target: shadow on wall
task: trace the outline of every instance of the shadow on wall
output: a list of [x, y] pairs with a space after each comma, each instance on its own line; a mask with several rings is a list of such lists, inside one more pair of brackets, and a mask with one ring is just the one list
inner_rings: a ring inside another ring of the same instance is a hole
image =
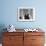
[[4, 24], [0, 24], [0, 43], [2, 43], [2, 38], [3, 34], [1, 34], [7, 30], [4, 30], [4, 28], [6, 28]]

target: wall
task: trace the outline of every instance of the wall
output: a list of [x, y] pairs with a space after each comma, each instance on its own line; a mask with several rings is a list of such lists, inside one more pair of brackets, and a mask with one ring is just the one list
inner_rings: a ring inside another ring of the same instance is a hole
[[[41, 26], [39, 27], [46, 28], [46, 7], [45, 3], [46, 5], [46, 0], [0, 0], [0, 5], [1, 3], [0, 8], [1, 8], [0, 11], [1, 12], [0, 17], [0, 25], [6, 26], [10, 24], [12, 24], [17, 28], [22, 28], [20, 29], [27, 28], [31, 27], [29, 28], [34, 27], [32, 28], [36, 27], [34, 28]], [[19, 7], [34, 7], [36, 11], [36, 20], [33, 22], [18, 22], [17, 19], [17, 8]]]

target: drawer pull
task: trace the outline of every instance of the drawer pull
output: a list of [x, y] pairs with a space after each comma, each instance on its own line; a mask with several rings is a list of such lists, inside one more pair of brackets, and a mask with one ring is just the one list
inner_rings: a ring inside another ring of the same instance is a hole
[[31, 40], [35, 40], [37, 39], [33, 39]]

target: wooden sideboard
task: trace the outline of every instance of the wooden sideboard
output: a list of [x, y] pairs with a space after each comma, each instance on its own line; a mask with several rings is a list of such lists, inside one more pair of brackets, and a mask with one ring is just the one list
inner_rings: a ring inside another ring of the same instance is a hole
[[44, 35], [45, 37], [44, 33], [45, 34], [44, 32], [3, 32], [3, 40], [2, 45], [5, 46], [44, 46], [44, 40], [45, 42], [44, 38], [45, 39]]

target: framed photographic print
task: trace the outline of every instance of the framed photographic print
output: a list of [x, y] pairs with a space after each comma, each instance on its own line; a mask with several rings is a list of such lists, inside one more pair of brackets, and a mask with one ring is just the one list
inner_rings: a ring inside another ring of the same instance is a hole
[[35, 21], [35, 8], [27, 7], [19, 7], [18, 10], [18, 21]]

